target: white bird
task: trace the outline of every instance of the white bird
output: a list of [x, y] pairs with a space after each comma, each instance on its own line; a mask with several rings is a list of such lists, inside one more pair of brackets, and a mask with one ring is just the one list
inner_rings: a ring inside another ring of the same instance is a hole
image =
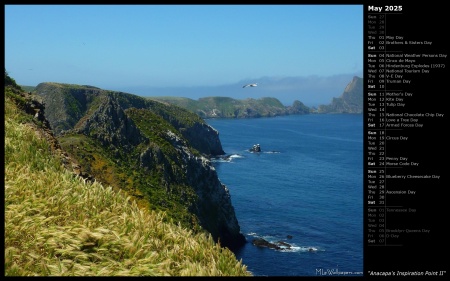
[[243, 88], [248, 87], [256, 87], [257, 85], [257, 83], [252, 83], [254, 84], [248, 84], [243, 86]]

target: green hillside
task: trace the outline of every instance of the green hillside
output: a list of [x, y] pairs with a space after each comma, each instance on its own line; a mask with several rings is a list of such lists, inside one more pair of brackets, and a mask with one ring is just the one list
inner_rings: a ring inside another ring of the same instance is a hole
[[[205, 232], [197, 232], [174, 221], [169, 207], [166, 212], [159, 209], [153, 210], [139, 203], [139, 197], [131, 195], [128, 191], [102, 184], [98, 181], [92, 182], [76, 175], [65, 167], [65, 158], [58, 143], [44, 121], [34, 117], [31, 97], [20, 89], [5, 71], [5, 225], [5, 276], [252, 276], [229, 249], [222, 247], [212, 239], [211, 235]], [[120, 175], [119, 171], [110, 172], [105, 152], [90, 139], [68, 134], [64, 140], [73, 144], [84, 144], [83, 149], [91, 152], [83, 155], [87, 158], [91, 156], [95, 158], [93, 169], [103, 170], [105, 177], [111, 174]], [[130, 193], [133, 185], [130, 181]]]
[[270, 97], [265, 97], [257, 99], [250, 98], [239, 100], [228, 97], [216, 97], [207, 97], [196, 100], [180, 97], [147, 97], [150, 99], [162, 102], [168, 104], [173, 104], [186, 109], [197, 114], [203, 118], [247, 118], [270, 117], [287, 115], [292, 114], [308, 114], [311, 110], [299, 101], [295, 101], [293, 106], [287, 107], [282, 104], [278, 99]]
[[136, 199], [140, 206], [159, 211], [166, 211], [168, 218], [196, 232], [206, 231], [211, 234], [215, 242], [220, 242], [222, 246], [230, 248], [239, 247], [246, 243], [245, 238], [240, 229], [230, 197], [228, 189], [219, 180], [216, 171], [207, 157], [224, 154], [217, 131], [208, 125], [196, 114], [174, 105], [162, 103], [127, 93], [105, 90], [92, 86], [45, 82], [37, 86], [35, 92], [45, 105], [45, 115], [68, 160], [73, 162], [70, 168], [76, 173], [88, 179], [94, 178], [105, 185], [110, 185], [116, 189], [125, 191]]

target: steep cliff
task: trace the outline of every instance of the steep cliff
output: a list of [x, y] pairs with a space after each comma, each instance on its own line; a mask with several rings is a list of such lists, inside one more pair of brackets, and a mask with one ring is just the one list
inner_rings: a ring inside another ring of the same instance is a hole
[[45, 105], [45, 113], [62, 146], [73, 159], [79, 164], [78, 168], [102, 182], [126, 191], [151, 209], [166, 211], [172, 220], [197, 231], [205, 230], [212, 234], [215, 241], [220, 240], [221, 244], [230, 248], [238, 247], [246, 242], [238, 223], [227, 187], [219, 181], [216, 171], [209, 161], [207, 156], [224, 154], [217, 131], [208, 125], [197, 115], [179, 107], [145, 99], [131, 94], [103, 90], [95, 87], [52, 83], [41, 83], [36, 88], [36, 93], [41, 96]]
[[363, 113], [363, 108], [364, 103], [363, 96], [363, 79], [359, 77], [354, 76], [352, 80], [346, 87], [342, 95], [338, 98], [334, 98], [329, 105], [320, 105], [318, 108], [318, 113]]

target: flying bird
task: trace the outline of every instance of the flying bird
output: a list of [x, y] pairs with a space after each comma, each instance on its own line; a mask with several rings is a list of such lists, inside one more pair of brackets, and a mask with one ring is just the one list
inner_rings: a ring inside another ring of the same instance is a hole
[[257, 83], [252, 83], [254, 84], [248, 84], [243, 86], [243, 88], [250, 87], [256, 87], [257, 85]]

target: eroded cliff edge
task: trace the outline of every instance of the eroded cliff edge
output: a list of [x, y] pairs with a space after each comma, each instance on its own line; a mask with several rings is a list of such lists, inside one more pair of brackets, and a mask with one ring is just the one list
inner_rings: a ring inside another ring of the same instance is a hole
[[77, 164], [76, 168], [102, 182], [126, 191], [149, 208], [165, 211], [170, 219], [196, 231], [205, 230], [212, 234], [214, 240], [229, 248], [236, 248], [246, 243], [245, 238], [241, 233], [228, 189], [218, 178], [216, 171], [209, 160], [210, 156], [224, 154], [217, 131], [208, 125], [197, 115], [181, 108], [149, 100], [130, 94], [100, 89], [96, 87], [56, 83], [41, 83], [35, 89], [45, 105], [45, 115], [49, 122], [62, 147]]

